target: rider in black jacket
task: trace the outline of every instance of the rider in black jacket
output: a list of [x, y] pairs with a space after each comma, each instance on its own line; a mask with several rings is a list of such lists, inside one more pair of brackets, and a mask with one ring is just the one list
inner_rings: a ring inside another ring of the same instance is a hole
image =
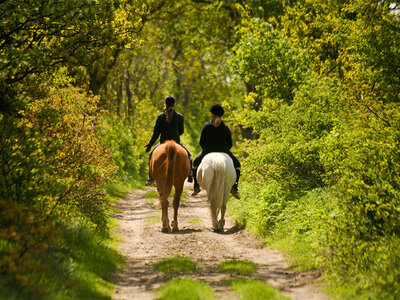
[[197, 195], [200, 191], [200, 187], [197, 181], [196, 173], [197, 169], [205, 155], [211, 152], [222, 152], [227, 153], [231, 157], [236, 171], [237, 179], [231, 190], [231, 194], [238, 199], [240, 198], [238, 191], [238, 183], [240, 175], [240, 168], [241, 166], [239, 161], [236, 157], [230, 150], [232, 146], [232, 139], [230, 130], [221, 119], [221, 118], [224, 113], [224, 109], [218, 104], [212, 107], [210, 111], [212, 115], [212, 119], [204, 125], [201, 132], [200, 143], [202, 150], [195, 158], [193, 162], [193, 167], [194, 189], [192, 196]]
[[[157, 116], [153, 131], [153, 134], [150, 140], [145, 147], [148, 153], [160, 135], [160, 143], [155, 146], [150, 153], [149, 158], [149, 162], [150, 160], [154, 149], [162, 143], [168, 140], [173, 140], [180, 145], [187, 151], [190, 162], [190, 165], [192, 165], [192, 158], [190, 153], [180, 142], [180, 135], [182, 135], [184, 131], [184, 119], [183, 115], [175, 111], [175, 99], [172, 95], [168, 95], [165, 99], [165, 110]], [[150, 173], [150, 167], [149, 169], [149, 173], [146, 185], [151, 185], [154, 181]], [[191, 173], [188, 178], [188, 182], [192, 182], [192, 178]]]

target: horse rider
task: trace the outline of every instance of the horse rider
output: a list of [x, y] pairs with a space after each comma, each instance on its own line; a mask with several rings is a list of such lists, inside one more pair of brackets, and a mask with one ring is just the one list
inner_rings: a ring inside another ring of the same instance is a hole
[[[155, 142], [160, 135], [160, 143], [155, 146], [151, 151], [149, 155], [149, 165], [150, 163], [151, 157], [154, 150], [162, 143], [168, 140], [173, 140], [177, 143], [181, 145], [187, 152], [189, 158], [191, 170], [192, 168], [192, 158], [190, 153], [180, 142], [180, 135], [182, 135], [184, 131], [184, 119], [183, 115], [175, 111], [175, 104], [176, 102], [174, 96], [168, 94], [165, 98], [164, 111], [157, 116], [156, 121], [154, 127], [152, 136], [150, 140], [145, 146], [148, 153]], [[151, 185], [154, 181], [150, 173], [150, 167], [147, 181], [146, 186]], [[192, 176], [193, 175], [189, 174], [188, 179], [189, 182], [192, 182]]]
[[217, 104], [211, 107], [211, 121], [205, 123], [201, 131], [200, 144], [202, 151], [198, 153], [193, 162], [193, 168], [194, 190], [192, 196], [197, 195], [200, 191], [200, 187], [197, 181], [196, 171], [202, 160], [205, 155], [211, 152], [224, 152], [230, 156], [234, 165], [236, 173], [236, 181], [231, 190], [231, 193], [235, 198], [240, 199], [238, 191], [238, 183], [240, 175], [240, 169], [241, 165], [239, 161], [236, 157], [230, 150], [232, 146], [232, 139], [230, 130], [221, 119], [224, 113], [224, 109], [221, 105]]

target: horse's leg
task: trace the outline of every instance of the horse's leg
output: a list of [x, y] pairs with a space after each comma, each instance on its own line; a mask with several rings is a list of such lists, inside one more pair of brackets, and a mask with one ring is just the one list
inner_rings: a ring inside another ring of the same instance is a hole
[[172, 227], [172, 231], [179, 231], [178, 224], [178, 211], [180, 204], [180, 199], [183, 189], [183, 183], [182, 181], [182, 185], [176, 186], [175, 187], [174, 199], [173, 203], [174, 213], [173, 220], [171, 223]]
[[[225, 219], [224, 218], [226, 210], [226, 202], [227, 202], [224, 198], [224, 200], [221, 207], [221, 217], [219, 221], [219, 228], [223, 233], [225, 223]], [[229, 193], [228, 196], [229, 198]]]
[[165, 199], [160, 198], [161, 205], [162, 211], [162, 232], [167, 233], [171, 231], [171, 227], [169, 225], [168, 210], [169, 202], [167, 198]]
[[219, 210], [216, 206], [215, 201], [217, 199], [209, 199], [210, 207], [211, 218], [212, 220], [212, 225], [213, 231], [218, 232], [220, 231], [218, 220], [218, 216]]

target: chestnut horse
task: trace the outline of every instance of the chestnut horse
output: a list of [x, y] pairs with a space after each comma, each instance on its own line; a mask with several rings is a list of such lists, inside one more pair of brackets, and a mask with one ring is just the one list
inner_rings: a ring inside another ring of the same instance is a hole
[[[230, 158], [228, 154], [220, 152], [213, 152], [204, 156], [197, 170], [197, 177], [199, 185], [206, 190], [211, 214], [213, 230], [217, 232], [223, 232], [225, 223], [224, 217], [226, 209], [226, 204], [229, 198], [230, 191], [236, 179], [236, 174], [232, 159]], [[221, 213], [221, 217], [219, 221], [218, 220], [219, 211]]]
[[190, 168], [190, 164], [187, 152], [182, 146], [171, 140], [168, 140], [157, 147], [153, 152], [150, 163], [150, 172], [156, 183], [162, 210], [162, 232], [170, 232], [171, 228], [169, 224], [168, 211], [169, 202], [168, 199], [173, 186], [175, 190], [173, 204], [174, 212], [173, 220], [171, 223], [173, 231], [178, 231], [178, 222], [177, 218], [180, 199], [183, 189], [184, 182], [189, 174]]

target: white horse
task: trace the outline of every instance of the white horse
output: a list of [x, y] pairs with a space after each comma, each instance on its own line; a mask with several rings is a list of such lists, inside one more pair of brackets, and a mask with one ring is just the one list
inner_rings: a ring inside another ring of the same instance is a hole
[[[230, 192], [231, 189], [236, 180], [236, 174], [232, 159], [230, 158], [228, 154], [220, 152], [214, 152], [205, 155], [197, 170], [197, 177], [199, 185], [206, 190], [211, 214], [213, 230], [223, 232], [225, 223], [224, 217], [226, 210], [226, 204], [229, 198]], [[221, 210], [221, 217], [218, 222], [218, 215]]]

